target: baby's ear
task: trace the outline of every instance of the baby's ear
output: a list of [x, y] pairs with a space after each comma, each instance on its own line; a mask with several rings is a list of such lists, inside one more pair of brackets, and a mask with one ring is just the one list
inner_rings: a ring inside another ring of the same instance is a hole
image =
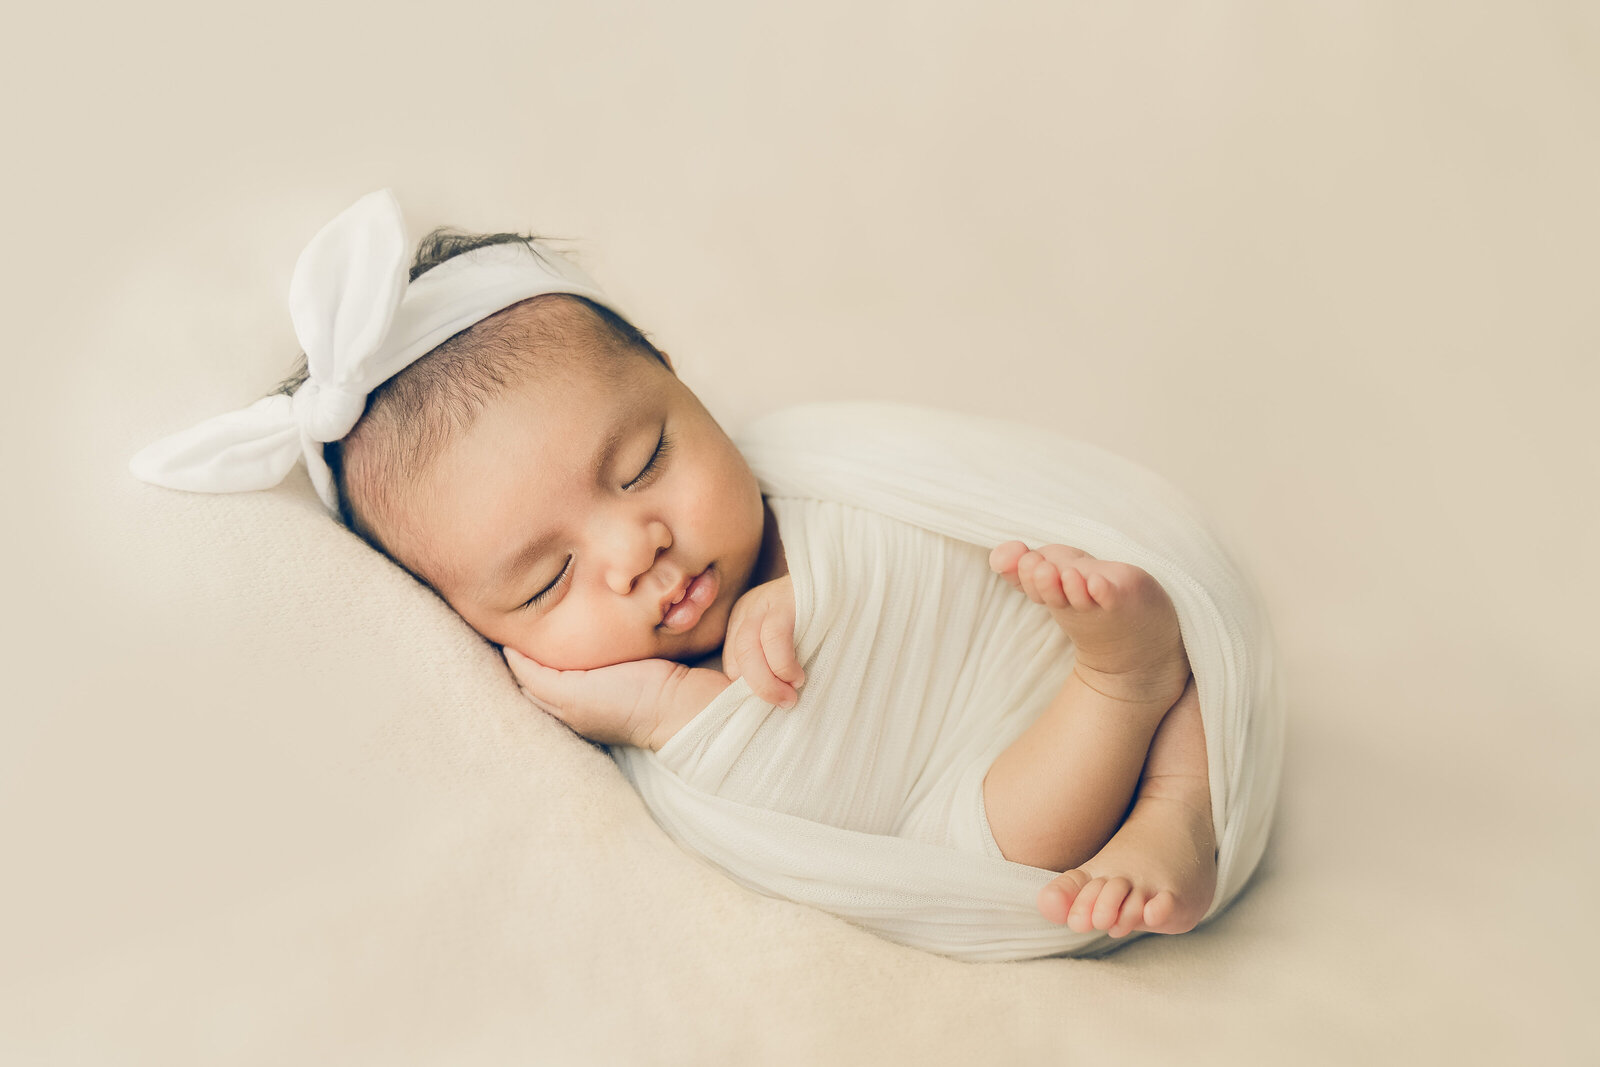
[[675, 375], [676, 372], [669, 355], [666, 351], [658, 348], [657, 351], [668, 369], [672, 371]]

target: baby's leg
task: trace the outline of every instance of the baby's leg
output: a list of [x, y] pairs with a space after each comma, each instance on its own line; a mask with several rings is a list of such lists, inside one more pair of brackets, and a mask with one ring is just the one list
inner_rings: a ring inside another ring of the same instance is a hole
[[1178, 702], [1163, 720], [1152, 743], [1132, 813], [1103, 849], [1079, 868], [1069, 870], [1042, 890], [1037, 903], [1044, 917], [1082, 933], [1098, 928], [1117, 938], [1136, 930], [1173, 934], [1192, 930], [1211, 905], [1217, 880], [1217, 841], [1212, 818], [1206, 743], [1198, 696], [1192, 679]]
[[990, 557], [993, 568], [1032, 599], [1048, 608], [1075, 645], [1075, 668], [1050, 706], [990, 767], [982, 787], [991, 833], [1005, 858], [1050, 870], [1065, 871], [1083, 864], [1106, 844], [1126, 816], [1154, 734], [1182, 691], [1189, 674], [1175, 612], [1168, 596], [1147, 572], [1127, 564], [1099, 560], [1071, 547], [1049, 546], [1033, 553], [1017, 541], [998, 547]]

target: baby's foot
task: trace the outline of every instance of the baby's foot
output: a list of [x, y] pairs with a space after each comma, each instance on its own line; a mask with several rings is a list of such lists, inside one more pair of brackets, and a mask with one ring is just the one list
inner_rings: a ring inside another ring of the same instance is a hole
[[1095, 857], [1046, 886], [1039, 896], [1038, 909], [1050, 922], [1065, 923], [1074, 931], [1106, 930], [1115, 939], [1137, 930], [1168, 934], [1184, 933], [1194, 928], [1209, 906], [1215, 891], [1217, 870], [1214, 835], [1210, 833], [1210, 815], [1181, 800], [1163, 796], [1140, 797], [1124, 825]]
[[1141, 705], [1153, 714], [1166, 712], [1178, 698], [1190, 673], [1172, 600], [1149, 573], [1131, 564], [1097, 559], [1074, 547], [1050, 544], [1030, 551], [1024, 543], [1012, 540], [992, 550], [990, 567], [1035, 602], [1046, 606], [1076, 648], [1075, 671], [1088, 687], [1115, 700]]

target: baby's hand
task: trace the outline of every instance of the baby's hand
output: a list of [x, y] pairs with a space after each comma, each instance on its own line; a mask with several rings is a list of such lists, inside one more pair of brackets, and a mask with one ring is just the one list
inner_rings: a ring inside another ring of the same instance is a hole
[[656, 750], [727, 687], [730, 680], [718, 671], [692, 667], [664, 659], [631, 661], [589, 670], [559, 670], [544, 666], [506, 646], [504, 655], [523, 692], [530, 700], [586, 738], [605, 744], [622, 744]]
[[805, 675], [796, 655], [794, 641], [796, 611], [792, 579], [784, 576], [751, 589], [736, 602], [731, 612], [722, 655], [723, 669], [730, 680], [745, 677], [753, 692], [764, 701], [787, 708], [798, 702], [797, 688], [804, 683]]

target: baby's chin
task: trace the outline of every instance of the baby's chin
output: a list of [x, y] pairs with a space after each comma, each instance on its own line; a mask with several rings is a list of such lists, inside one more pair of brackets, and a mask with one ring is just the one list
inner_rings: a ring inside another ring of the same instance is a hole
[[726, 619], [722, 619], [719, 626], [710, 630], [703, 636], [691, 634], [684, 637], [694, 640], [686, 640], [683, 645], [660, 657], [691, 666], [721, 650], [725, 637]]

